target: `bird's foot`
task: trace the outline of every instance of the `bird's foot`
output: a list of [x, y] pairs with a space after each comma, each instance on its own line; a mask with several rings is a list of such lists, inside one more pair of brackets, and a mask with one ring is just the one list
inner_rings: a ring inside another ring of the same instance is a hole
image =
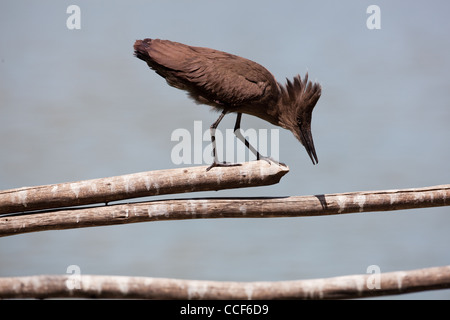
[[283, 163], [273, 159], [274, 158], [264, 156], [260, 156], [258, 160], [263, 160], [269, 163], [270, 164], [274, 163], [278, 165], [278, 166], [282, 166], [286, 167], [286, 164]]
[[241, 164], [237, 163], [220, 162], [218, 162], [214, 161], [206, 170], [207, 171], [211, 170], [214, 167], [226, 167], [237, 166], [241, 166]]

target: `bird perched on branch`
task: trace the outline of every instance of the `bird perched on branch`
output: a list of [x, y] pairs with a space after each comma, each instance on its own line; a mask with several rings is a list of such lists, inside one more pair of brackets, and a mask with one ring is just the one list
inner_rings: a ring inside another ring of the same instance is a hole
[[228, 113], [238, 113], [234, 130], [236, 136], [256, 155], [257, 159], [272, 160], [263, 156], [245, 139], [240, 131], [241, 118], [243, 113], [255, 116], [291, 131], [302, 144], [315, 165], [318, 161], [311, 132], [311, 124], [312, 112], [321, 94], [321, 86], [317, 83], [308, 82], [308, 73], [302, 80], [299, 74], [291, 81], [287, 79], [286, 85], [279, 84], [272, 74], [264, 67], [250, 60], [224, 52], [208, 48], [190, 46], [172, 41], [156, 39], [145, 39], [135, 41], [134, 48], [136, 57], [146, 62], [156, 73], [165, 78], [168, 84], [176, 88], [187, 91], [190, 97], [197, 103], [209, 105], [222, 112], [219, 117], [210, 127], [214, 161], [208, 169], [217, 166], [229, 166], [234, 164], [218, 162], [215, 140], [215, 130], [224, 116]]

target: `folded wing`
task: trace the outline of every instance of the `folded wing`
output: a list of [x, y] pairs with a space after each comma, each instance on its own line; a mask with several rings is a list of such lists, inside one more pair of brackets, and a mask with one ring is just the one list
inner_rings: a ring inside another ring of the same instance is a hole
[[200, 103], [227, 107], [239, 106], [243, 104], [263, 103], [263, 100], [277, 99], [279, 93], [278, 85], [270, 72], [259, 64], [247, 59], [220, 51], [199, 47], [194, 47], [166, 40], [152, 39], [137, 40], [134, 46], [136, 57], [147, 62], [149, 66], [165, 79], [171, 86], [188, 91], [193, 99]]

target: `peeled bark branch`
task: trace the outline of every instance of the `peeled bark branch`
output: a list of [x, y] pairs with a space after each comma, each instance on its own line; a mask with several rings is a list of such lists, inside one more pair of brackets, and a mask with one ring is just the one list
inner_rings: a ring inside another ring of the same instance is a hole
[[158, 278], [90, 275], [49, 275], [22, 277], [0, 278], [0, 298], [103, 298], [164, 299], [245, 299], [261, 300], [274, 299], [345, 299], [380, 296], [450, 288], [450, 266], [443, 266], [423, 269], [375, 274], [368, 274], [345, 276], [321, 279], [269, 282], [230, 282], [186, 280]]
[[207, 166], [202, 166], [152, 171], [113, 177], [57, 184], [22, 188], [0, 191], [0, 214], [32, 211], [45, 209], [58, 208], [109, 202], [140, 197], [169, 194], [237, 188], [260, 186], [275, 184], [289, 171], [288, 167], [270, 164], [266, 161], [243, 162], [240, 166], [225, 167], [216, 167], [209, 171], [206, 171]]
[[136, 203], [55, 211], [0, 217], [0, 237], [29, 232], [110, 225], [151, 221], [208, 218], [254, 218], [316, 216], [337, 214], [395, 210], [444, 206], [449, 205], [450, 193], [450, 184], [431, 187], [408, 189], [357, 192], [323, 195], [267, 198], [215, 198], [164, 200]]

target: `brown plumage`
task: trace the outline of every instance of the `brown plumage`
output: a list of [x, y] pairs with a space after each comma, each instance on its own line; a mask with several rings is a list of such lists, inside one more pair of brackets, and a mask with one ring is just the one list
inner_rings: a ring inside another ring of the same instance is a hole
[[318, 162], [311, 132], [311, 119], [313, 109], [321, 95], [321, 86], [317, 83], [308, 82], [308, 74], [302, 79], [298, 74], [291, 83], [288, 79], [285, 86], [278, 83], [270, 72], [262, 66], [250, 60], [224, 52], [202, 47], [195, 47], [167, 40], [153, 39], [145, 39], [135, 41], [134, 48], [136, 57], [146, 62], [148, 66], [165, 79], [169, 85], [187, 91], [192, 99], [198, 103], [209, 105], [221, 111], [221, 115], [211, 127], [211, 132], [213, 147], [214, 163], [209, 167], [230, 165], [218, 162], [216, 153], [214, 132], [224, 115], [231, 112], [237, 112], [235, 131], [236, 136], [260, 159], [268, 159], [259, 154], [242, 135], [239, 130], [242, 113], [255, 116], [291, 131], [294, 135], [303, 145], [314, 164]]

